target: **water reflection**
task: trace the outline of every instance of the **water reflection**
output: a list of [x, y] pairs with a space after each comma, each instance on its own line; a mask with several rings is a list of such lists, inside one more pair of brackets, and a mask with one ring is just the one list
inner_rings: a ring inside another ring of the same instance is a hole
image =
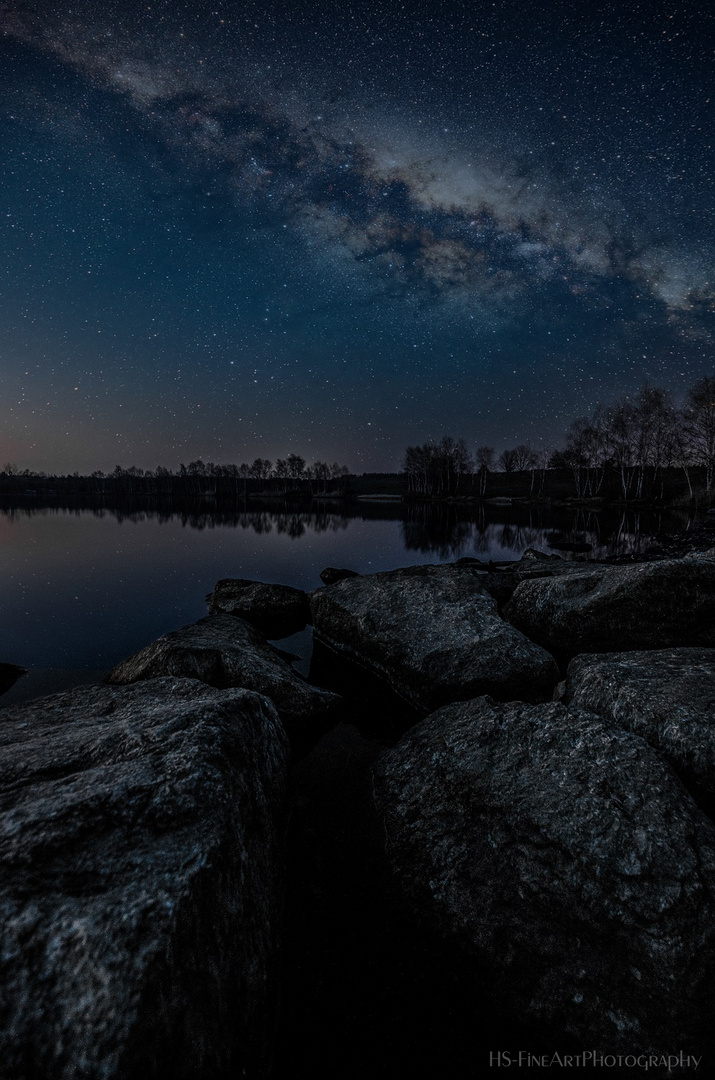
[[247, 504], [228, 508], [134, 504], [70, 506], [44, 505], [29, 501], [0, 504], [0, 549], [3, 571], [0, 575], [0, 661], [32, 669], [105, 670], [163, 634], [201, 618], [207, 611], [205, 598], [220, 578], [241, 577], [287, 584], [310, 591], [320, 586], [320, 571], [327, 566], [349, 567], [362, 574], [422, 563], [450, 561], [467, 556], [502, 561], [518, 558], [526, 547], [563, 551], [564, 546], [591, 546], [591, 557], [646, 551], [659, 531], [684, 527], [684, 519], [628, 511], [550, 510], [541, 507], [362, 503], [318, 508]]
[[8, 521], [87, 515], [100, 520], [110, 518], [121, 524], [131, 524], [179, 522], [182, 527], [200, 531], [227, 528], [241, 529], [264, 537], [274, 533], [296, 540], [309, 533], [344, 532], [355, 521], [400, 521], [403, 548], [445, 561], [472, 555], [484, 557], [516, 557], [529, 546], [562, 551], [579, 545], [590, 546], [592, 558], [645, 552], [657, 534], [682, 530], [688, 525], [685, 514], [622, 509], [596, 510], [592, 508], [554, 509], [543, 506], [444, 505], [424, 503], [359, 504], [327, 509], [310, 510], [250, 504], [221, 510], [204, 506], [141, 506], [123, 505], [77, 506], [0, 505], [0, 515]]
[[408, 507], [402, 525], [405, 549], [438, 556], [441, 562], [467, 556], [498, 559], [518, 558], [526, 548], [532, 547], [565, 555], [575, 550], [586, 552], [594, 559], [647, 551], [659, 533], [684, 529], [688, 518], [673, 514], [620, 510], [598, 511], [588, 508], [562, 509], [556, 510], [540, 507], [478, 507], [472, 513], [456, 506], [445, 507], [421, 504]]
[[141, 524], [148, 521], [163, 523], [179, 521], [182, 526], [201, 531], [223, 527], [250, 529], [258, 535], [268, 535], [273, 531], [297, 539], [309, 531], [317, 533], [347, 529], [351, 519], [365, 515], [330, 512], [324, 510], [312, 511], [266, 508], [235, 509], [222, 510], [205, 508], [129, 507], [124, 505], [96, 507], [18, 505], [0, 505], [0, 514], [9, 521], [70, 515], [78, 518], [84, 514], [100, 520], [110, 518], [120, 523]]

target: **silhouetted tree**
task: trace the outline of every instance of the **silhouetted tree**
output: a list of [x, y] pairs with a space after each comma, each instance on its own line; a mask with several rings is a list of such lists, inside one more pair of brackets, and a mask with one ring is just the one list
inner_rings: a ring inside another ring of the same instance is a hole
[[497, 465], [505, 474], [511, 474], [516, 471], [516, 451], [513, 449], [509, 450], [504, 450], [497, 460]]
[[692, 461], [705, 468], [706, 491], [710, 493], [715, 475], [715, 377], [705, 377], [688, 390], [683, 414], [684, 430]]
[[488, 473], [494, 468], [495, 452], [494, 447], [485, 446], [477, 448], [476, 455], [476, 466], [478, 471], [479, 483], [479, 492], [482, 497], [486, 495]]

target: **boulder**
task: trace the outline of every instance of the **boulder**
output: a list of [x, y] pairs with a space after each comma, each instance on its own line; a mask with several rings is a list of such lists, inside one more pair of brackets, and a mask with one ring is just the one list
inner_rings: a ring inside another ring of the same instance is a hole
[[329, 585], [346, 578], [360, 576], [357, 572], [350, 569], [343, 568], [325, 567], [319, 575], [324, 584]]
[[307, 594], [301, 590], [285, 585], [271, 584], [245, 579], [223, 579], [218, 581], [213, 591], [206, 597], [210, 614], [227, 614], [237, 616], [248, 622], [267, 637], [277, 639], [290, 635], [304, 628], [310, 617], [310, 608]]
[[194, 678], [218, 688], [241, 687], [267, 695], [273, 702], [286, 726], [302, 725], [316, 718], [323, 718], [341, 702], [339, 696], [308, 684], [251, 625], [236, 617], [228, 615], [214, 615], [161, 637], [136, 654], [117, 665], [109, 674], [106, 681], [111, 684], [120, 685], [165, 675]]
[[519, 560], [502, 563], [491, 563], [485, 568], [489, 572], [482, 574], [483, 587], [496, 599], [501, 609], [508, 602], [520, 581], [571, 574], [583, 570], [583, 564], [565, 560], [557, 554], [548, 555], [536, 549], [525, 549]]
[[11, 688], [21, 675], [25, 674], [27, 669], [16, 665], [5, 663], [0, 663], [0, 694], [4, 693]]
[[715, 794], [715, 649], [678, 648], [674, 649], [579, 655], [569, 663], [566, 684], [566, 701], [604, 716], [612, 722], [641, 736], [670, 762], [679, 774]]
[[701, 1054], [710, 1038], [715, 956], [715, 828], [691, 800], [668, 765], [636, 735], [613, 727], [591, 713], [561, 705], [497, 704], [484, 698], [443, 707], [416, 726], [375, 766], [375, 796], [384, 821], [387, 853], [422, 941], [441, 941], [446, 964], [461, 972], [461, 992], [472, 1001], [492, 994], [517, 1032], [525, 1022], [551, 1046], [608, 1047], [608, 1053], [636, 1054], [688, 1047]]
[[558, 562], [561, 558], [560, 556], [542, 551], [542, 550], [529, 547], [525, 549], [520, 558], [519, 563], [538, 562]]
[[688, 557], [622, 566], [579, 567], [555, 577], [520, 581], [504, 610], [505, 617], [533, 640], [553, 652], [572, 656], [578, 653], [664, 648], [682, 646], [715, 646], [715, 559]]
[[386, 680], [392, 689], [418, 710], [428, 711], [442, 704], [488, 692], [501, 699], [546, 700], [559, 676], [554, 659], [500, 618], [495, 601], [482, 586], [480, 570], [467, 566], [442, 565], [413, 567], [343, 580], [314, 592], [310, 598], [315, 635], [328, 646]]
[[16, 1080], [45, 1077], [56, 1080], [178, 1077], [265, 1077], [269, 1069], [277, 999], [277, 949], [281, 924], [288, 745], [275, 709], [264, 697], [241, 690], [216, 691], [195, 681], [165, 678], [129, 687], [88, 686], [4, 710], [0, 733], [0, 901], [2, 945], [0, 952], [0, 1051], [3, 1075]]

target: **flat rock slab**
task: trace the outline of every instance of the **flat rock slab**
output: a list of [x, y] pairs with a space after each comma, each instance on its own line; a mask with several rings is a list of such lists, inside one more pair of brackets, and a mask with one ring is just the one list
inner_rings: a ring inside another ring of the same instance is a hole
[[241, 690], [218, 691], [194, 681], [166, 678], [127, 687], [84, 687], [2, 711], [0, 727], [0, 1055], [3, 1076], [17, 1080], [45, 1077], [55, 1080], [181, 1077], [263, 1077], [268, 1070], [276, 1000], [277, 934], [280, 927], [288, 745], [275, 709], [264, 697]]
[[521, 581], [504, 610], [505, 617], [533, 640], [553, 652], [572, 656], [578, 653], [663, 648], [683, 646], [715, 646], [715, 560], [689, 557], [623, 566], [594, 566], [554, 577]]
[[427, 711], [442, 704], [488, 692], [500, 699], [544, 700], [549, 697], [559, 675], [553, 658], [499, 617], [496, 603], [481, 584], [482, 573], [471, 567], [448, 565], [414, 567], [339, 581], [311, 594], [314, 631], [324, 643], [388, 681], [392, 689], [416, 708]]
[[689, 1047], [702, 1054], [711, 1026], [715, 953], [715, 828], [690, 799], [667, 764], [636, 735], [610, 726], [594, 714], [560, 705], [497, 704], [484, 697], [442, 708], [410, 731], [375, 767], [376, 798], [384, 820], [388, 855], [419, 929], [443, 940], [447, 961], [463, 968], [464, 993], [487, 987], [516, 1023], [530, 1021], [553, 1046], [563, 1046], [565, 1035], [582, 1047], [608, 1047], [608, 1053], [630, 1054]]
[[312, 686], [299, 676], [257, 630], [239, 618], [228, 615], [214, 615], [162, 637], [112, 669], [107, 679], [108, 683], [118, 685], [166, 675], [194, 678], [218, 688], [241, 687], [267, 695], [273, 702], [286, 725], [302, 725], [313, 719], [324, 718], [341, 702], [339, 696]]
[[569, 663], [566, 684], [566, 702], [596, 712], [620, 726], [640, 735], [675, 767], [684, 778], [690, 778], [710, 792], [715, 793], [715, 649], [675, 649], [580, 655]]
[[218, 581], [213, 591], [206, 597], [210, 614], [228, 614], [240, 617], [251, 624], [268, 638], [279, 638], [288, 636], [304, 628], [310, 617], [310, 606], [308, 596], [304, 591], [289, 586], [259, 582], [247, 579], [223, 579]]

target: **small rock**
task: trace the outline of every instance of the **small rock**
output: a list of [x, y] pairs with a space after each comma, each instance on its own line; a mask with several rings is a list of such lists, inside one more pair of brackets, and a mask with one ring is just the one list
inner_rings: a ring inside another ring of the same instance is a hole
[[330, 567], [325, 567], [320, 574], [320, 578], [327, 586], [341, 580], [359, 576], [358, 572], [348, 569], [342, 569]]
[[247, 621], [267, 637], [277, 639], [290, 635], [302, 629], [310, 619], [310, 607], [307, 593], [289, 586], [259, 582], [246, 579], [223, 579], [218, 581], [213, 592], [206, 597], [210, 614], [227, 614], [239, 617]]

